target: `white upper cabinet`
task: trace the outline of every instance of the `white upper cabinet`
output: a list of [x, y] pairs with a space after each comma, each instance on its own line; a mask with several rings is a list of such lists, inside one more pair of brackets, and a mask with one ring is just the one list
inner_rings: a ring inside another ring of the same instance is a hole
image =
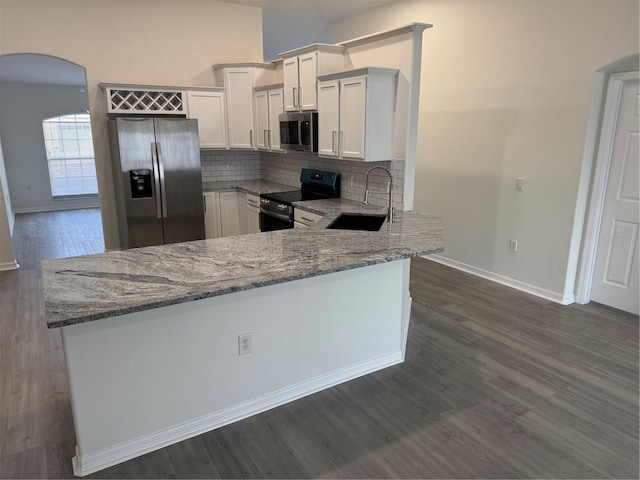
[[284, 107], [285, 111], [299, 111], [298, 102], [298, 90], [299, 86], [298, 65], [298, 60], [297, 56], [292, 58], [284, 59], [283, 64], [283, 76], [285, 88], [284, 103]]
[[254, 93], [254, 105], [255, 109], [254, 116], [257, 135], [256, 140], [257, 149], [268, 150], [269, 113], [268, 102], [268, 95], [267, 91], [262, 91]]
[[201, 148], [222, 149], [227, 149], [226, 113], [224, 93], [222, 89], [217, 90], [187, 91], [188, 107], [188, 118], [194, 119], [198, 120], [199, 139]]
[[268, 94], [269, 114], [269, 134], [268, 132], [269, 148], [272, 151], [283, 151], [281, 144], [279, 122], [279, 118], [280, 114], [284, 113], [284, 97], [282, 88], [269, 90]]
[[320, 82], [318, 89], [318, 108], [319, 112], [318, 121], [318, 154], [322, 156], [338, 157], [338, 136], [340, 124], [340, 112], [339, 103], [340, 99], [339, 94], [340, 83], [337, 81], [332, 81]]
[[391, 160], [398, 70], [392, 69], [369, 67], [350, 71], [318, 77], [319, 156], [372, 161]]
[[310, 111], [317, 110], [317, 76], [341, 71], [345, 65], [344, 47], [335, 45], [315, 44], [304, 48], [279, 54], [283, 59], [284, 97], [284, 111]]
[[282, 84], [275, 86], [263, 87], [255, 89], [254, 98], [256, 134], [256, 145], [258, 149], [273, 151], [282, 151], [280, 144], [279, 115], [283, 113], [283, 93]]
[[253, 86], [253, 71], [251, 67], [241, 67], [237, 68], [224, 68], [224, 81], [227, 104], [228, 136], [229, 144], [229, 148], [241, 148], [246, 149], [255, 148], [253, 110], [253, 100], [252, 96]]

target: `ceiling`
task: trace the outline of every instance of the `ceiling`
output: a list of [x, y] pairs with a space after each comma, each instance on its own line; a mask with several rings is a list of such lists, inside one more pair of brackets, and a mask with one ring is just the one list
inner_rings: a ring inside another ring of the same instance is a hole
[[225, 2], [257, 7], [270, 10], [282, 10], [292, 13], [302, 14], [312, 16], [325, 21], [331, 22], [358, 14], [374, 8], [400, 1], [398, 0], [220, 0]]

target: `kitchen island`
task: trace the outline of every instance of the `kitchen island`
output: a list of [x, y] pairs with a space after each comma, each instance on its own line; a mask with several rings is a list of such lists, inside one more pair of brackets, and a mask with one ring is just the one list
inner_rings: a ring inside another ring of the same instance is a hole
[[443, 251], [441, 218], [414, 212], [401, 212], [393, 224], [385, 223], [379, 232], [324, 229], [337, 213], [327, 206], [326, 216], [310, 229], [277, 231], [46, 261], [42, 263], [47, 321], [49, 328], [61, 328], [69, 381], [77, 443], [74, 472], [82, 476], [385, 367], [403, 362], [410, 313], [409, 258]]

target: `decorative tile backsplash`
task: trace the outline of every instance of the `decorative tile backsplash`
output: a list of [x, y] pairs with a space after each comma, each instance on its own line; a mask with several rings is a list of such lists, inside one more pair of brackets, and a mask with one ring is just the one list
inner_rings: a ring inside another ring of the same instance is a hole
[[[391, 171], [393, 179], [393, 195], [394, 205], [397, 210], [402, 210], [404, 171], [404, 161], [395, 160], [382, 162], [365, 162], [320, 158], [317, 154], [301, 153], [278, 153], [240, 150], [236, 151], [201, 150], [202, 180], [204, 184], [219, 181], [261, 179], [290, 186], [294, 189], [300, 187], [300, 173], [302, 168], [313, 168], [321, 170], [337, 172], [341, 174], [341, 198], [357, 201], [364, 201], [365, 174], [373, 165], [383, 165]], [[369, 177], [370, 203], [379, 206], [386, 206], [388, 198], [387, 190], [388, 176], [384, 171], [378, 169], [371, 172]]]
[[201, 150], [202, 182], [206, 183], [218, 181], [239, 180], [251, 180], [260, 179], [260, 152], [256, 151], [242, 150]]
[[[367, 170], [375, 165], [383, 165], [391, 171], [393, 179], [393, 193], [394, 205], [398, 211], [402, 209], [403, 186], [404, 176], [404, 161], [368, 162], [339, 160], [320, 158], [316, 154], [300, 153], [281, 153], [261, 152], [261, 179], [281, 183], [295, 187], [300, 187], [300, 172], [302, 168], [315, 168], [321, 170], [341, 173], [341, 198], [357, 201], [363, 201], [364, 197], [365, 177]], [[383, 170], [374, 170], [369, 177], [369, 187], [370, 191], [369, 200], [371, 204], [379, 206], [386, 206], [388, 199], [387, 188], [388, 176]], [[381, 191], [385, 193], [371, 193], [374, 191]]]

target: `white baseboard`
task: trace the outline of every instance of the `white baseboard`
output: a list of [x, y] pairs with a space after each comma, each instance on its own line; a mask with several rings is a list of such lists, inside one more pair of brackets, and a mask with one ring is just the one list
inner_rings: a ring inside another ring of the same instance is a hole
[[566, 295], [541, 288], [537, 286], [470, 265], [451, 259], [436, 254], [422, 257], [429, 260], [481, 277], [512, 288], [564, 305], [568, 305], [575, 302], [575, 294]]
[[19, 264], [15, 260], [12, 262], [6, 262], [0, 263], [0, 271], [5, 271], [14, 270], [19, 268]]
[[87, 204], [65, 205], [50, 205], [39, 207], [16, 208], [12, 209], [14, 214], [34, 213], [45, 212], [59, 211], [81, 209], [98, 208], [100, 207], [99, 203], [95, 203]]
[[74, 476], [84, 476], [162, 448], [254, 415], [353, 379], [402, 362], [402, 352], [398, 351], [354, 366], [338, 370], [257, 398], [229, 408], [156, 432], [90, 455], [82, 455], [76, 447], [76, 456], [72, 459]]

